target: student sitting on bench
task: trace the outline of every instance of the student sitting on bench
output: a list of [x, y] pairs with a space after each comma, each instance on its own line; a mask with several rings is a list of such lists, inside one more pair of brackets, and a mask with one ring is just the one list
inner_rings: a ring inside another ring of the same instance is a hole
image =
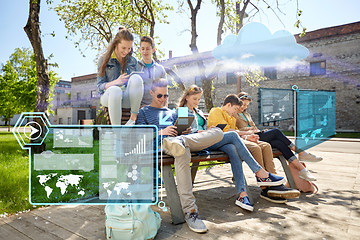
[[[190, 229], [196, 232], [206, 232], [207, 228], [200, 218], [199, 215], [192, 189], [192, 183], [190, 166], [191, 158], [191, 151], [200, 151], [217, 143], [223, 139], [223, 132], [218, 128], [213, 128], [197, 133], [185, 135], [177, 136], [176, 128], [173, 124], [175, 120], [173, 111], [163, 106], [168, 96], [167, 80], [164, 79], [154, 80], [150, 92], [152, 99], [151, 104], [140, 109], [136, 124], [147, 125], [156, 125], [159, 129], [159, 134], [165, 138], [162, 141], [165, 152], [171, 155], [175, 158], [175, 172], [178, 186], [177, 188], [179, 195], [182, 208], [185, 215], [185, 219]], [[256, 173], [259, 184], [278, 185], [284, 182], [284, 178], [273, 175], [266, 172], [260, 166]], [[170, 126], [159, 121], [166, 117], [166, 122], [171, 122]]]

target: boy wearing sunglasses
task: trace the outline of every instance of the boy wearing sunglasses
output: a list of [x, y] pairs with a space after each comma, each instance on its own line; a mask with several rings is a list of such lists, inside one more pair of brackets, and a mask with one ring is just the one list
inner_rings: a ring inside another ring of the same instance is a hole
[[177, 182], [177, 188], [180, 198], [181, 204], [185, 217], [186, 222], [191, 230], [200, 233], [206, 232], [207, 228], [200, 218], [198, 213], [198, 209], [195, 203], [195, 198], [192, 189], [192, 183], [190, 166], [191, 158], [191, 151], [200, 151], [222, 140], [223, 136], [223, 132], [218, 128], [214, 128], [210, 130], [199, 133], [186, 135], [177, 136], [176, 126], [172, 125], [176, 122], [176, 114], [171, 110], [164, 106], [168, 97], [167, 79], [159, 79], [154, 81], [153, 81], [150, 93], [152, 100], [150, 105], [144, 107], [139, 110], [139, 114], [135, 124], [140, 125], [154, 125], [158, 126], [159, 132], [159, 139], [163, 138], [162, 143], [166, 153], [174, 157], [175, 161], [174, 163]]

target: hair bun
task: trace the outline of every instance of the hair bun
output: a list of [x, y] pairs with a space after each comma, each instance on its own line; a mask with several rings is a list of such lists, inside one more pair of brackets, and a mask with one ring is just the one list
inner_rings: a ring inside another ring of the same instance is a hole
[[119, 31], [127, 29], [123, 26], [120, 26], [119, 29]]

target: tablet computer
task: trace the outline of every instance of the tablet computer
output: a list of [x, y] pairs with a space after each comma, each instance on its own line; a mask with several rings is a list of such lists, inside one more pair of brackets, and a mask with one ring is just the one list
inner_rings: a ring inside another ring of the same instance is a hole
[[182, 132], [186, 130], [186, 129], [190, 127], [194, 120], [194, 116], [189, 116], [187, 117], [178, 117], [174, 125], [177, 127], [178, 136], [179, 134], [180, 136]]

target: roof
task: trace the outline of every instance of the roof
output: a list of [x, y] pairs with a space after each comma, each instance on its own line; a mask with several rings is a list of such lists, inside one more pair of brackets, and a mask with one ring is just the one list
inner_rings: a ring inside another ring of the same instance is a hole
[[320, 29], [308, 32], [301, 38], [298, 36], [301, 34], [298, 34], [294, 35], [298, 43], [310, 41], [318, 39], [328, 38], [337, 36], [346, 35], [357, 33], [360, 33], [360, 21], [352, 23], [336, 26], [325, 28]]
[[93, 73], [93, 74], [84, 75], [76, 77], [71, 78], [72, 81], [70, 82], [77, 82], [89, 80], [96, 79], [97, 77], [97, 73]]

